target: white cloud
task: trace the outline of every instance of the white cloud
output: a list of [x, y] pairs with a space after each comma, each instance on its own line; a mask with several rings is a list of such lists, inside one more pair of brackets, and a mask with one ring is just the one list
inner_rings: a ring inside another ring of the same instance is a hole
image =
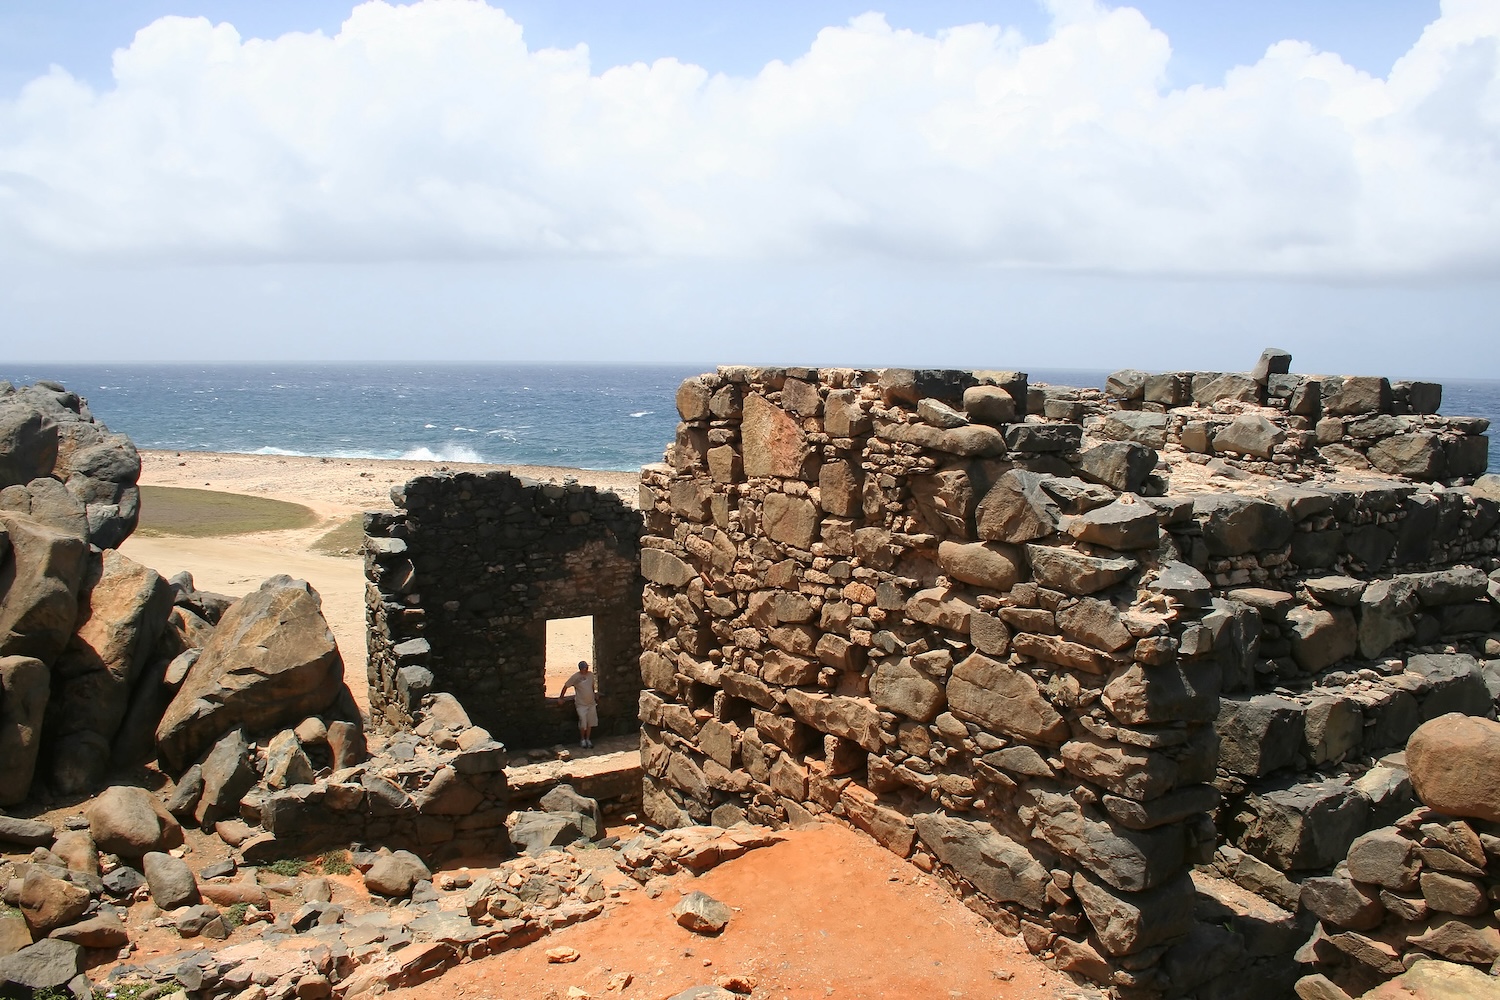
[[1033, 44], [998, 26], [963, 25], [930, 37], [892, 29], [876, 14], [821, 31], [804, 56], [740, 80], [669, 60], [592, 72], [586, 49], [528, 51], [518, 24], [480, 0], [427, 0], [403, 8], [372, 1], [355, 9], [338, 34], [242, 40], [232, 27], [183, 17], [158, 20], [115, 56], [113, 88], [97, 93], [58, 69], [0, 105], [0, 248], [67, 258], [279, 260], [617, 256], [833, 258], [868, 255], [1110, 272], [1362, 276], [1500, 274], [1500, 8], [1491, 0], [1452, 0], [1385, 80], [1299, 42], [1282, 42], [1216, 87], [1164, 88], [1170, 41], [1133, 9], [1055, 0], [1052, 37]]

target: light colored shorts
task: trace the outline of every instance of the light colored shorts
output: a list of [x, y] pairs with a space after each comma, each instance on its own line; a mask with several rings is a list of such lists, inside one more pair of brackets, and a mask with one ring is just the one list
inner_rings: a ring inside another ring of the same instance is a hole
[[580, 727], [592, 728], [598, 725], [597, 709], [596, 705], [586, 705], [575, 703], [575, 707], [578, 717]]

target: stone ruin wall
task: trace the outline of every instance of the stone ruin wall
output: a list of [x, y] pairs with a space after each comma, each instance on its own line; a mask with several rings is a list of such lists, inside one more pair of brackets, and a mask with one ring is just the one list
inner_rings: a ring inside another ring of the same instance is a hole
[[545, 633], [547, 620], [593, 615], [594, 667], [598, 677], [600, 737], [635, 731], [639, 689], [640, 516], [619, 497], [575, 483], [534, 483], [503, 472], [423, 476], [392, 491], [399, 512], [366, 515], [366, 562], [370, 697], [375, 726], [404, 730], [421, 724], [424, 700], [441, 691], [456, 697], [474, 723], [514, 750], [577, 740], [574, 707], [544, 697]]
[[[1440, 387], [1256, 374], [1195, 377], [1117, 373], [1108, 392], [1033, 386], [1019, 373], [724, 368], [684, 384], [677, 399], [683, 422], [665, 464], [643, 470], [642, 734], [646, 811], [658, 823], [794, 822], [815, 815], [838, 815], [924, 868], [936, 868], [972, 906], [1060, 967], [1125, 987], [1187, 993], [1212, 976], [1253, 984], [1243, 965], [1277, 955], [1283, 977], [1300, 932], [1295, 883], [1249, 853], [1215, 848], [1221, 837], [1260, 851], [1313, 846], [1304, 859], [1324, 870], [1401, 799], [1400, 774], [1385, 775], [1359, 819], [1326, 835], [1325, 805], [1308, 806], [1294, 789], [1331, 782], [1349, 796], [1368, 750], [1400, 744], [1420, 720], [1451, 710], [1493, 715], [1495, 597], [1497, 497], [1493, 482], [1462, 488], [1486, 466], [1485, 421], [1435, 416]], [[1269, 871], [1291, 895], [1286, 925], [1251, 937], [1196, 921], [1191, 865], [1234, 860], [1248, 885]], [[1350, 484], [1351, 450], [1377, 465], [1415, 439], [1445, 462], [1436, 484], [1384, 479]], [[1258, 811], [1252, 781], [1270, 776], [1292, 790], [1293, 807]], [[1351, 436], [1350, 423], [1384, 417], [1396, 422], [1385, 438]], [[1205, 466], [1175, 493], [1163, 472]], [[1265, 699], [1278, 699], [1272, 727], [1236, 723], [1264, 716]], [[1208, 425], [1206, 451], [1189, 451], [1196, 425]], [[1275, 443], [1253, 454], [1262, 420]], [[1161, 401], [1163, 378], [1180, 404]]]

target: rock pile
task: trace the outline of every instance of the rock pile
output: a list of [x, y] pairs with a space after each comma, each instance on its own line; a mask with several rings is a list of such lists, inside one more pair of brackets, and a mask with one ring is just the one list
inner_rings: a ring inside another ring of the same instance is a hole
[[1423, 804], [1392, 824], [1360, 835], [1330, 875], [1304, 880], [1299, 902], [1318, 921], [1316, 930], [1297, 955], [1318, 970], [1298, 981], [1297, 992], [1307, 1000], [1333, 1000], [1362, 994], [1424, 960], [1441, 960], [1493, 971], [1500, 959], [1500, 915], [1494, 910], [1500, 895], [1500, 723], [1452, 713], [1427, 722], [1413, 735], [1405, 753], [1413, 785]]
[[[130, 984], [180, 988], [203, 998], [245, 997], [247, 991], [271, 1000], [372, 995], [425, 982], [456, 964], [540, 940], [553, 930], [594, 918], [639, 883], [681, 870], [705, 871], [730, 858], [781, 839], [767, 830], [700, 828], [660, 838], [643, 831], [623, 844], [612, 837], [555, 846], [487, 868], [432, 873], [416, 856], [400, 851], [353, 852], [348, 858], [363, 878], [276, 875], [271, 868], [236, 868], [231, 861], [197, 872], [141, 873], [124, 865], [109, 873], [95, 919], [118, 932], [79, 941], [81, 933], [47, 939], [0, 960], [0, 972], [14, 982], [52, 980], [65, 971], [78, 998], [93, 998], [87, 978], [75, 980], [86, 948], [119, 948], [127, 943], [126, 930], [145, 924], [169, 927], [202, 946], [141, 961], [130, 961], [127, 948], [100, 987], [118, 990]], [[253, 928], [254, 940], [244, 940], [240, 926]], [[0, 918], [0, 935], [9, 926]]]

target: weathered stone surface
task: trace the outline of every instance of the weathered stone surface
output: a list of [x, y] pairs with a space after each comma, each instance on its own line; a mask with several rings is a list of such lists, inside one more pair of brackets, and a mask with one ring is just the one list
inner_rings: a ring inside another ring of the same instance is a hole
[[1364, 715], [1355, 699], [1337, 695], [1314, 695], [1306, 707], [1303, 750], [1311, 764], [1319, 765], [1340, 761], [1360, 746], [1364, 733]]
[[0, 656], [28, 656], [49, 664], [55, 661], [70, 640], [77, 617], [77, 597], [87, 569], [88, 544], [80, 537], [59, 531], [26, 516], [0, 510], [0, 527], [9, 539], [10, 556], [0, 566]]
[[1000, 426], [1014, 422], [1017, 418], [1017, 410], [1014, 397], [1000, 386], [988, 385], [977, 385], [965, 389], [963, 396], [963, 409], [972, 421], [996, 426]]
[[1431, 433], [1414, 432], [1394, 435], [1381, 439], [1369, 447], [1365, 455], [1372, 466], [1385, 473], [1421, 481], [1431, 481], [1442, 478], [1447, 472], [1446, 452], [1442, 439]]
[[293, 723], [329, 708], [342, 692], [343, 666], [336, 643], [323, 616], [319, 597], [308, 584], [282, 576], [270, 579], [229, 609], [167, 710], [156, 733], [163, 760], [180, 769], [221, 736], [235, 728], [267, 729]]
[[1256, 695], [1248, 697], [1223, 698], [1216, 727], [1220, 740], [1220, 766], [1236, 774], [1257, 777], [1290, 765], [1296, 760], [1305, 724], [1305, 708], [1298, 702], [1276, 695]]
[[1139, 831], [1118, 826], [1078, 803], [1071, 795], [1039, 791], [1030, 793], [1036, 807], [1035, 832], [1055, 849], [1079, 862], [1114, 888], [1129, 892], [1138, 892], [1167, 883], [1180, 874], [1185, 854], [1184, 832], [1181, 826], [1167, 826], [1151, 830]]
[[1067, 531], [1071, 536], [1081, 541], [1123, 551], [1155, 547], [1161, 534], [1155, 509], [1132, 496], [1128, 495], [1118, 501], [1075, 517], [1068, 522]]
[[183, 842], [181, 827], [160, 802], [146, 789], [130, 786], [112, 786], [101, 793], [87, 809], [90, 833], [99, 850], [137, 860], [147, 853], [164, 851]]
[[1152, 946], [1168, 943], [1187, 933], [1193, 923], [1196, 894], [1190, 877], [1184, 872], [1162, 885], [1144, 892], [1121, 892], [1080, 872], [1073, 876], [1073, 888], [1100, 942], [1110, 955], [1119, 956], [1134, 954]]
[[733, 913], [729, 906], [700, 891], [695, 891], [685, 896], [673, 909], [672, 915], [679, 925], [695, 933], [713, 935], [722, 932], [732, 917]]
[[1451, 713], [1477, 717], [1486, 715], [1491, 709], [1492, 699], [1478, 663], [1474, 658], [1465, 654], [1418, 654], [1408, 658], [1406, 668], [1407, 673], [1423, 678], [1428, 688], [1421, 705], [1423, 719], [1428, 720]]
[[1419, 959], [1406, 972], [1366, 993], [1363, 1000], [1500, 1000], [1500, 979], [1472, 966], [1428, 959]]
[[410, 895], [412, 890], [419, 881], [430, 881], [432, 876], [430, 871], [420, 858], [408, 851], [401, 850], [379, 857], [364, 874], [365, 887], [372, 892], [391, 898], [404, 898]]
[[1174, 758], [1142, 748], [1111, 743], [1094, 737], [1072, 739], [1060, 749], [1064, 765], [1069, 772], [1119, 795], [1135, 800], [1144, 801], [1159, 797], [1172, 789], [1177, 779], [1177, 766]]
[[1000, 477], [980, 501], [976, 513], [976, 528], [980, 538], [993, 541], [1020, 543], [1047, 536], [1056, 531], [1063, 514], [1055, 499], [1043, 489], [1046, 476], [1019, 470], [1011, 470]]
[[236, 729], [219, 740], [203, 761], [200, 772], [203, 780], [203, 789], [193, 810], [194, 819], [201, 828], [210, 829], [220, 820], [236, 814], [241, 797], [255, 785], [258, 776], [251, 762], [251, 747], [242, 729]]
[[870, 697], [878, 707], [924, 722], [930, 722], [947, 706], [945, 687], [914, 666], [908, 656], [897, 659], [882, 661], [869, 680]]
[[74, 943], [88, 949], [100, 949], [119, 948], [129, 943], [129, 936], [125, 926], [118, 916], [108, 912], [101, 912], [91, 917], [55, 930], [51, 933], [50, 938]]
[[1391, 391], [1388, 379], [1373, 377], [1346, 376], [1336, 380], [1329, 380], [1324, 383], [1323, 400], [1323, 412], [1329, 416], [1342, 416], [1381, 413], [1390, 411]]
[[1067, 452], [1076, 450], [1081, 442], [1083, 428], [1075, 424], [1045, 423], [1018, 423], [1009, 425], [1005, 428], [1004, 445], [1013, 451], [1035, 453]]
[[1456, 714], [1442, 716], [1425, 723], [1413, 734], [1407, 746], [1407, 762], [1413, 787], [1423, 803], [1436, 810], [1455, 816], [1500, 822], [1500, 723]]
[[1067, 723], [1041, 693], [1036, 683], [1029, 675], [975, 652], [956, 665], [947, 684], [947, 697], [951, 711], [994, 731], [1040, 743], [1061, 743], [1068, 735]]
[[1114, 652], [1130, 645], [1133, 639], [1122, 621], [1118, 610], [1109, 602], [1091, 598], [1083, 598], [1057, 611], [1056, 621], [1063, 634], [1069, 638], [1108, 652]]
[[1500, 958], [1500, 929], [1491, 922], [1478, 921], [1471, 918], [1457, 918], [1436, 924], [1424, 933], [1407, 936], [1408, 943], [1452, 961], [1488, 966]]
[[872, 752], [881, 750], [879, 718], [874, 704], [866, 699], [807, 692], [793, 688], [786, 692], [787, 705], [798, 719], [820, 731], [845, 738]]
[[937, 813], [923, 813], [915, 817], [917, 833], [935, 856], [992, 901], [1018, 903], [1030, 910], [1040, 911], [1044, 906], [1048, 872], [1021, 846], [983, 823], [971, 822]]
[[1138, 569], [1139, 564], [1133, 559], [1123, 557], [1103, 558], [1092, 556], [1070, 549], [1032, 544], [1024, 547], [1036, 581], [1042, 585], [1071, 594], [1082, 595], [1096, 593], [1124, 580]]
[[1261, 388], [1254, 379], [1246, 375], [1235, 373], [1228, 373], [1194, 380], [1192, 394], [1193, 402], [1207, 406], [1220, 401], [1233, 401], [1255, 403], [1260, 402]]
[[283, 789], [294, 785], [309, 784], [314, 780], [314, 769], [295, 733], [290, 730], [283, 730], [271, 739], [267, 746], [264, 779], [267, 786], [273, 789]]
[[1166, 441], [1167, 418], [1165, 414], [1141, 411], [1116, 410], [1107, 414], [1100, 430], [1101, 435], [1117, 441], [1129, 441], [1155, 449], [1164, 448]]
[[33, 847], [44, 847], [52, 843], [56, 832], [54, 827], [44, 822], [0, 815], [0, 843]]
[[15, 805], [25, 800], [31, 785], [40, 748], [45, 709], [50, 695], [50, 671], [42, 661], [26, 656], [0, 656], [0, 759], [6, 763], [0, 770], [0, 806]]
[[78, 619], [70, 642], [52, 666], [52, 696], [48, 703], [46, 730], [51, 784], [59, 792], [71, 794], [90, 789], [102, 780], [111, 763], [111, 745], [128, 708], [132, 692], [163, 629], [171, 606], [171, 590], [158, 574], [112, 549], [92, 558], [78, 597]]
[[1194, 497], [1194, 515], [1199, 522], [1209, 554], [1217, 556], [1232, 556], [1255, 552], [1278, 549], [1291, 539], [1294, 527], [1290, 517], [1281, 507], [1264, 500], [1233, 494], [1208, 494]]
[[24, 877], [18, 902], [22, 913], [35, 938], [44, 937], [56, 928], [75, 922], [83, 916], [89, 904], [90, 895], [85, 888], [48, 874], [39, 866], [31, 866]]
[[82, 973], [84, 965], [84, 951], [78, 944], [54, 939], [44, 939], [0, 959], [0, 983], [15, 984], [35, 991], [60, 990]]
[[1348, 930], [1367, 930], [1378, 926], [1386, 913], [1375, 892], [1360, 885], [1347, 877], [1335, 875], [1309, 878], [1303, 881], [1301, 898], [1302, 906], [1330, 926]]
[[1000, 592], [1008, 591], [1018, 582], [1024, 579], [1027, 573], [1025, 560], [1020, 549], [1014, 546], [997, 543], [963, 543], [944, 540], [939, 547], [939, 563], [944, 573], [952, 579]]
[[1330, 867], [1345, 857], [1354, 839], [1368, 828], [1369, 804], [1356, 790], [1340, 781], [1330, 780], [1292, 785], [1253, 796], [1252, 805], [1256, 816], [1241, 845], [1284, 871], [1317, 869]]
[[1272, 456], [1274, 448], [1285, 440], [1287, 433], [1262, 415], [1249, 413], [1237, 416], [1227, 425], [1219, 430], [1213, 437], [1213, 447], [1217, 451], [1268, 459]]
[[674, 554], [652, 547], [646, 547], [641, 550], [641, 560], [642, 574], [648, 581], [667, 586], [682, 586], [697, 577], [697, 572], [686, 562]]
[[820, 518], [817, 508], [810, 500], [793, 497], [780, 493], [771, 493], [766, 498], [763, 508], [763, 531], [772, 539], [803, 550], [809, 548], [818, 536]]
[[193, 871], [184, 861], [169, 854], [154, 851], [146, 853], [142, 859], [142, 869], [155, 902], [163, 911], [196, 904], [201, 900]]
[[[974, 538], [972, 520], [977, 500], [972, 479], [965, 469], [947, 469], [928, 475], [912, 476], [909, 482], [913, 500], [919, 514], [930, 531], [940, 535], [951, 535], [963, 539]], [[857, 497], [850, 515], [857, 515], [859, 506]], [[828, 509], [825, 490], [824, 509]]]
[[1132, 726], [1186, 722], [1207, 722], [1213, 720], [1219, 704], [1219, 671], [1212, 667], [1191, 667], [1180, 664], [1159, 666], [1133, 663], [1115, 671], [1103, 690], [1102, 701], [1110, 713], [1119, 721]]
[[1155, 450], [1137, 442], [1104, 442], [1083, 452], [1077, 463], [1078, 474], [1089, 481], [1100, 483], [1120, 492], [1139, 493], [1156, 466], [1159, 457]]
[[1292, 656], [1303, 670], [1310, 673], [1316, 673], [1356, 654], [1358, 645], [1358, 626], [1353, 613], [1343, 608], [1317, 608], [1300, 604], [1287, 613], [1286, 618], [1289, 627]]
[[797, 479], [808, 478], [816, 469], [816, 456], [801, 428], [793, 417], [756, 392], [745, 397], [741, 431], [745, 474], [750, 477], [770, 476]]

